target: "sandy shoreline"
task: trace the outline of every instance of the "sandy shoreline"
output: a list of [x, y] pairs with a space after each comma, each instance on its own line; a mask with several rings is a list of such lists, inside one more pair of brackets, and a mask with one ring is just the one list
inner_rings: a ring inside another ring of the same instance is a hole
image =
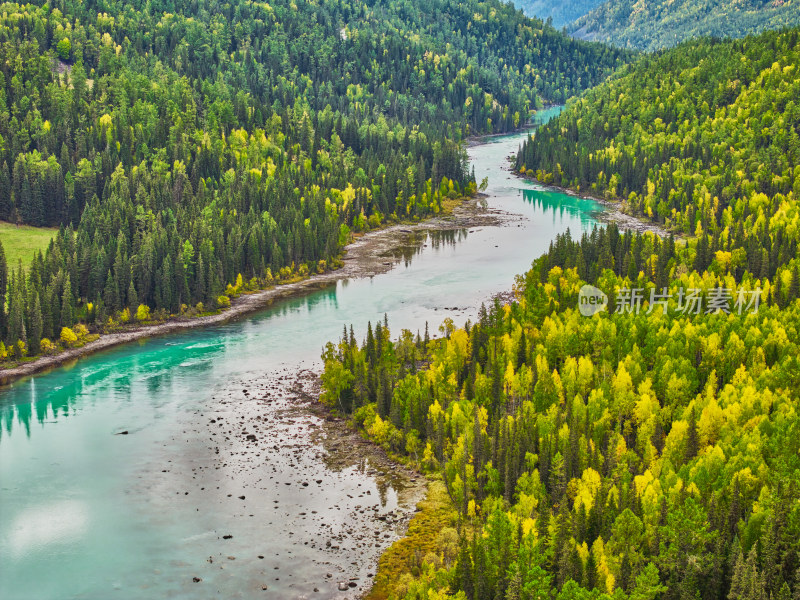
[[231, 307], [215, 315], [192, 318], [175, 317], [161, 324], [146, 326], [115, 333], [102, 334], [100, 338], [81, 347], [66, 350], [56, 355], [41, 357], [31, 362], [10, 368], [0, 369], [0, 385], [5, 385], [17, 379], [66, 364], [93, 353], [138, 340], [195, 328], [222, 324], [268, 307], [277, 300], [291, 298], [335, 284], [338, 280], [369, 277], [387, 272], [401, 259], [390, 256], [390, 251], [413, 243], [413, 234], [434, 231], [456, 230], [485, 225], [498, 225], [514, 216], [483, 207], [480, 194], [475, 197], [467, 199], [453, 210], [452, 214], [433, 218], [415, 224], [400, 224], [366, 233], [347, 246], [343, 258], [344, 265], [339, 269], [322, 274], [315, 274], [304, 280], [242, 295], [232, 301]]

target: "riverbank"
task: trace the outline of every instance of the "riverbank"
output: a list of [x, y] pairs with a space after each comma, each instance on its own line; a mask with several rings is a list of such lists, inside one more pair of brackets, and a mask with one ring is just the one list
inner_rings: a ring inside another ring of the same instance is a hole
[[391, 255], [392, 251], [421, 241], [411, 239], [417, 234], [432, 231], [460, 230], [479, 226], [498, 225], [513, 218], [513, 215], [485, 208], [482, 193], [461, 202], [450, 214], [411, 224], [403, 223], [368, 232], [345, 247], [341, 268], [321, 274], [314, 274], [303, 280], [245, 294], [232, 300], [231, 307], [216, 314], [192, 318], [174, 317], [164, 322], [101, 335], [98, 339], [77, 348], [71, 348], [54, 355], [40, 357], [32, 361], [8, 368], [0, 369], [0, 385], [6, 385], [17, 379], [74, 362], [85, 356], [138, 340], [196, 328], [222, 324], [268, 307], [276, 301], [294, 297], [332, 285], [341, 280], [376, 276], [391, 270], [401, 259]]

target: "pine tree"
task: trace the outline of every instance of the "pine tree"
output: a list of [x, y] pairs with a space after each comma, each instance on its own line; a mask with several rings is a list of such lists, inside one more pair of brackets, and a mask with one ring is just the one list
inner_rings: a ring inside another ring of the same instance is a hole
[[782, 280], [780, 272], [776, 273], [773, 281], [772, 294], [772, 303], [779, 308], [783, 308], [785, 306], [784, 301], [784, 296], [782, 290]]
[[8, 271], [5, 252], [1, 241], [0, 244], [0, 339], [4, 338], [7, 330], [6, 298], [8, 277]]
[[514, 562], [510, 567], [511, 574], [509, 578], [505, 596], [505, 600], [520, 600], [522, 597], [522, 578], [518, 563]]
[[11, 178], [7, 162], [4, 161], [0, 173], [0, 220], [10, 221], [13, 219], [14, 207], [12, 196]]
[[626, 592], [630, 591], [632, 572], [629, 556], [627, 550], [623, 555], [622, 561], [620, 565], [620, 571], [619, 575], [620, 579], [620, 587]]
[[688, 425], [685, 459], [688, 462], [698, 455], [699, 447], [699, 437], [697, 427], [696, 417], [693, 409], [690, 415], [689, 426]]
[[9, 345], [17, 342], [18, 340], [27, 341], [24, 320], [24, 307], [21, 286], [14, 280], [12, 296], [9, 309], [9, 328], [8, 339]]
[[71, 327], [74, 323], [73, 319], [74, 312], [73, 305], [74, 299], [73, 299], [71, 283], [69, 276], [67, 276], [64, 285], [61, 303], [60, 326], [63, 327]]
[[39, 352], [39, 348], [43, 332], [43, 318], [39, 295], [37, 292], [34, 296], [33, 306], [30, 309], [31, 313], [30, 320], [31, 325], [29, 335], [30, 346], [29, 350], [31, 354], [35, 354]]
[[792, 594], [788, 584], [784, 581], [779, 591], [775, 596], [775, 600], [792, 600]]
[[137, 310], [139, 303], [138, 297], [134, 283], [132, 279], [128, 287], [127, 296], [127, 306], [133, 311]]
[[472, 563], [466, 539], [462, 536], [456, 565], [455, 576], [453, 583], [454, 588], [452, 592], [463, 591], [467, 598], [473, 598], [474, 594], [474, 583]]
[[789, 290], [789, 301], [791, 302], [800, 298], [800, 275], [797, 264], [794, 264], [792, 271], [792, 281]]
[[757, 564], [758, 560], [755, 547], [753, 547], [749, 553], [745, 561], [739, 553], [734, 569], [734, 573], [728, 598], [730, 600], [767, 600], [768, 596], [764, 579], [758, 568]]
[[103, 297], [105, 306], [111, 311], [118, 310], [121, 306], [116, 280], [112, 276], [111, 271], [108, 271], [104, 288]]

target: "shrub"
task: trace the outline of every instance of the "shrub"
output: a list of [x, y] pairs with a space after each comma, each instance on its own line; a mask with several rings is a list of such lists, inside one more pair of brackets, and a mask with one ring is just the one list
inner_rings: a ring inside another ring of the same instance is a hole
[[27, 348], [26, 344], [23, 340], [19, 340], [13, 345], [13, 350], [15, 358], [20, 359], [27, 355]]
[[53, 354], [57, 350], [56, 345], [47, 338], [43, 338], [40, 342], [40, 352], [45, 355]]
[[225, 295], [221, 295], [216, 298], [217, 307], [223, 309], [228, 308], [232, 305], [229, 297]]
[[137, 321], [146, 321], [150, 320], [150, 309], [147, 305], [141, 304], [137, 307], [136, 316]]
[[73, 330], [67, 327], [63, 327], [61, 331], [60, 338], [61, 342], [66, 347], [73, 347], [78, 341], [78, 337], [73, 331]]

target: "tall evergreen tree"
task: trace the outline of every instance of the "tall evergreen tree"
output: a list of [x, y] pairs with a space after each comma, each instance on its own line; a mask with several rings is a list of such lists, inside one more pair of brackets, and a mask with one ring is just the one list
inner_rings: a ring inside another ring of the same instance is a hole
[[5, 252], [2, 242], [0, 240], [0, 339], [5, 338], [7, 330], [6, 298], [8, 278], [8, 270]]
[[61, 301], [60, 327], [71, 327], [74, 322], [74, 317], [73, 298], [70, 278], [67, 274], [65, 281]]
[[38, 354], [41, 340], [43, 336], [43, 318], [39, 294], [37, 292], [34, 296], [33, 306], [31, 310], [30, 327], [28, 336], [29, 344], [29, 354]]

